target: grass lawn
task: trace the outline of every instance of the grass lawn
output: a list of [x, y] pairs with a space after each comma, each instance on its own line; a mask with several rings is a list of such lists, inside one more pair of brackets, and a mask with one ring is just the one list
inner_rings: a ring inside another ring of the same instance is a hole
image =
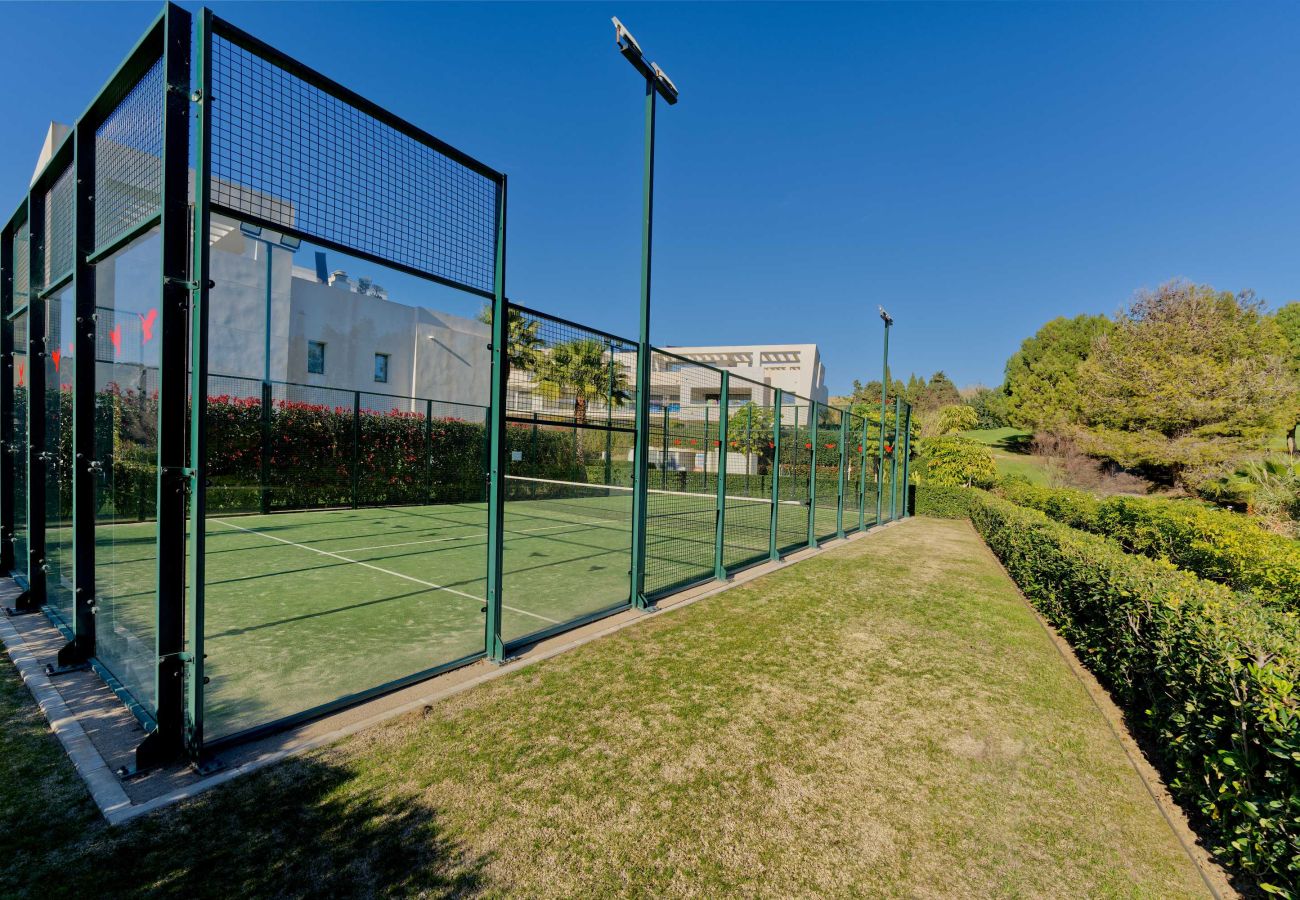
[[504, 894], [527, 896], [621, 895], [1124, 896], [1176, 897], [1204, 894], [1197, 876], [1095, 707], [1005, 576], [965, 522], [917, 519], [506, 677], [308, 756], [287, 762], [120, 829], [104, 826], [6, 658], [0, 666], [0, 831], [8, 836], [0, 877], [2, 896], [282, 896]]
[[988, 446], [993, 456], [999, 476], [1019, 476], [1025, 478], [1032, 484], [1049, 485], [1050, 469], [1047, 459], [1028, 453], [1028, 446], [1033, 432], [1012, 427], [993, 429], [980, 429], [961, 432], [963, 436]]

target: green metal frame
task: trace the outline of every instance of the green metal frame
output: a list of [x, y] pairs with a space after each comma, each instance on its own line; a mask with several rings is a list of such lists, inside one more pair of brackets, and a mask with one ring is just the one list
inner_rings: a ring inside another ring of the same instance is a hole
[[866, 502], [867, 464], [868, 422], [865, 416], [862, 416], [862, 429], [859, 446], [860, 463], [859, 476], [859, 522], [858, 526], [859, 530], [866, 530]]
[[25, 211], [25, 204], [0, 230], [0, 463], [0, 572], [11, 573], [14, 567], [15, 520], [14, 515], [14, 485], [16, 474], [13, 423], [14, 357], [14, 330], [11, 315], [14, 303], [14, 237]]
[[897, 505], [898, 483], [897, 477], [898, 469], [899, 446], [901, 410], [902, 401], [900, 396], [896, 396], [894, 407], [894, 435], [892, 443], [891, 468], [890, 522], [895, 521], [897, 517]]
[[890, 322], [886, 320], [884, 328], [884, 343], [882, 357], [882, 380], [880, 410], [878, 459], [879, 463], [877, 469], [877, 497], [876, 524], [881, 524], [885, 521], [883, 517], [883, 479], [885, 460], [885, 428], [889, 379], [889, 370], [888, 361]]
[[45, 220], [44, 203], [37, 199], [43, 194], [44, 184], [39, 177], [29, 193], [28, 204], [29, 295], [27, 321], [28, 349], [27, 380], [28, 401], [27, 422], [27, 454], [28, 466], [26, 504], [28, 608], [35, 609], [47, 601], [45, 561], [46, 425], [44, 413], [45, 385], [45, 304], [39, 298], [42, 288], [38, 273], [43, 268]]
[[506, 413], [508, 373], [508, 326], [510, 305], [506, 295], [505, 278], [506, 220], [506, 180], [502, 175], [497, 198], [497, 208], [495, 288], [493, 302], [491, 350], [492, 362], [491, 393], [489, 417], [488, 552], [485, 615], [485, 652], [490, 661], [501, 662], [505, 657], [505, 645], [502, 635], [504, 532], [504, 482], [506, 462]]
[[912, 405], [907, 402], [904, 428], [903, 447], [903, 478], [902, 482], [903, 498], [902, 518], [907, 518], [911, 516], [911, 498], [912, 494], [910, 480], [911, 434]]
[[845, 538], [844, 515], [844, 509], [847, 451], [845, 438], [848, 423], [846, 414], [840, 410], [840, 426], [838, 438], [839, 442], [839, 475], [837, 493], [837, 518], [836, 523], [837, 537], [841, 539]]
[[[730, 374], [724, 370], [721, 374], [720, 408], [717, 446], [718, 452], [716, 497], [715, 556], [715, 570], [714, 577], [718, 580], [726, 580], [727, 576], [725, 561], [725, 538], [727, 475], [729, 448], [729, 400]], [[704, 452], [707, 461], [707, 443]]]
[[817, 494], [816, 490], [817, 474], [819, 409], [820, 404], [816, 401], [810, 401], [809, 407], [808, 426], [809, 430], [808, 447], [810, 451], [808, 532], [807, 545], [810, 548], [817, 548], [816, 522]]
[[774, 562], [780, 559], [778, 536], [780, 489], [781, 429], [781, 413], [783, 402], [783, 391], [776, 388], [773, 409], [773, 457], [771, 465], [771, 498], [772, 504], [769, 537], [769, 559]]
[[653, 81], [648, 76], [645, 81], [642, 247], [636, 410], [634, 446], [632, 559], [630, 576], [632, 601], [639, 608], [648, 609], [654, 604], [645, 592], [649, 434], [649, 401], [652, 381], [650, 331], [651, 265], [652, 250], [656, 107], [657, 92]]
[[[186, 664], [184, 724], [185, 749], [191, 758], [199, 759], [204, 747], [205, 675], [205, 601], [206, 493], [207, 397], [210, 247], [208, 239], [193, 240], [192, 270], [196, 275], [192, 290], [189, 390], [192, 397], [189, 456], [192, 463], [189, 486], [190, 510], [188, 529], [189, 553], [187, 559], [186, 634], [190, 655]], [[212, 12], [205, 8], [200, 11], [196, 35], [195, 92], [192, 98], [196, 106], [195, 193], [193, 211], [193, 234], [205, 236], [211, 233], [210, 173], [212, 66]], [[266, 407], [269, 394], [268, 385], [263, 390], [263, 420], [267, 415]]]

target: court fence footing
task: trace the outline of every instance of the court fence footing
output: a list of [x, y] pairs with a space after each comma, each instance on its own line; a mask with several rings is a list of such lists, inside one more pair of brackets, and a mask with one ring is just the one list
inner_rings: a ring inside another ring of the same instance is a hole
[[[420, 710], [481, 685], [653, 618], [690, 605], [906, 522], [903, 518], [822, 542], [819, 546], [799, 549], [777, 560], [750, 567], [724, 580], [705, 582], [660, 598], [648, 611], [629, 607], [567, 631], [520, 646], [500, 664], [479, 660], [393, 692], [221, 751], [206, 761], [202, 771], [182, 763], [134, 777], [121, 776], [145, 731], [98, 675], [90, 671], [50, 677], [45, 670], [63, 643], [62, 635], [45, 615], [0, 618], [0, 640], [108, 824], [116, 826], [182, 801], [267, 766], [339, 740], [402, 715]], [[0, 602], [21, 589], [8, 580], [0, 585]]]

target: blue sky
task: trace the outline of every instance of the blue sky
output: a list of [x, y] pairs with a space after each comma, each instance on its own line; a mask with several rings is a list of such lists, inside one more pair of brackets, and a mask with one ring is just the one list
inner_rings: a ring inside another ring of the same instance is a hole
[[[1179, 275], [1227, 289], [1253, 288], [1274, 305], [1300, 298], [1300, 5], [1156, 4], [829, 5], [216, 3], [217, 13], [510, 175], [509, 294], [520, 302], [635, 338], [640, 245], [641, 87], [613, 45], [609, 15], [618, 15], [683, 91], [680, 105], [659, 110], [653, 340], [661, 345], [810, 341], [823, 347], [833, 394], [879, 373], [879, 302], [897, 318], [891, 352], [895, 373], [946, 371], [958, 384], [999, 382], [1005, 358], [1051, 316], [1115, 311], [1138, 289]], [[160, 7], [150, 4], [0, 4], [0, 29], [10, 37], [0, 58], [0, 113], [7, 139], [0, 143], [0, 200], [11, 209], [28, 180], [48, 120], [72, 121]]]

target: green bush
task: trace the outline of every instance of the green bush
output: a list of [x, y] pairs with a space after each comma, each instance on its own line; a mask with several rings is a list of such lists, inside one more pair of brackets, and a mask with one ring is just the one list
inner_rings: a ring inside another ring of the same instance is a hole
[[1007, 480], [1002, 482], [997, 492], [1007, 499], [1019, 505], [1036, 509], [1045, 513], [1051, 518], [1076, 528], [1094, 532], [1098, 530], [1097, 515], [1101, 501], [1096, 496], [1085, 491], [1073, 489], [1058, 489], [1031, 484], [1025, 480]]
[[1171, 792], [1184, 805], [1195, 810], [1216, 852], [1279, 894], [1300, 889], [1300, 629], [1294, 615], [1260, 605], [1220, 585], [1202, 580], [1165, 562], [1127, 554], [1119, 544], [1051, 521], [1044, 515], [982, 492], [971, 492], [971, 521], [1031, 601], [1068, 641], [1144, 732], [1166, 771]]
[[970, 505], [973, 489], [962, 487], [950, 487], [926, 485], [914, 486], [913, 501], [913, 515], [953, 519], [970, 517]]
[[1250, 591], [1264, 601], [1290, 610], [1300, 610], [1300, 542], [1266, 531], [1249, 518], [1233, 512], [1209, 508], [1192, 501], [1117, 496], [1099, 500], [1084, 492], [1034, 487], [1021, 484], [1004, 484], [1000, 491], [1010, 501], [1042, 511], [1057, 521], [1115, 539], [1130, 552], [1168, 561], [1199, 576], [1244, 591]]

